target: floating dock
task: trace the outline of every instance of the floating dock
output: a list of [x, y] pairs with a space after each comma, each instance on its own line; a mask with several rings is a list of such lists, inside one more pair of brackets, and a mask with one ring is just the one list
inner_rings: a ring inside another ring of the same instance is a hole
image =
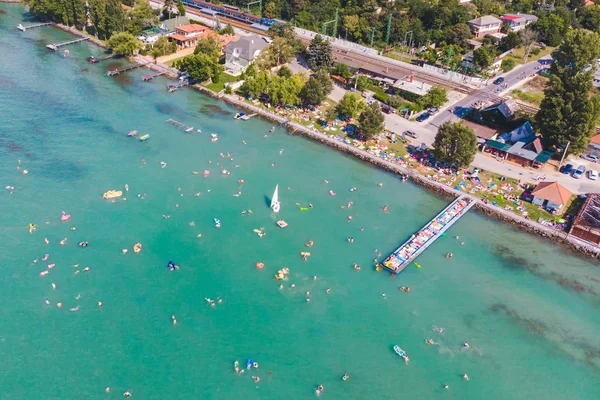
[[58, 48], [61, 47], [89, 40], [88, 36], [83, 38], [80, 38], [60, 43], [56, 44], [48, 44], [46, 47], [56, 52]]
[[234, 116], [234, 119], [239, 120], [248, 120], [252, 117], [256, 116], [257, 114], [255, 113], [248, 115], [244, 113], [239, 113]]
[[52, 22], [47, 22], [43, 23], [39, 23], [33, 24], [26, 26], [19, 24], [17, 27], [18, 29], [24, 32], [28, 29], [30, 29], [44, 26], [51, 25], [54, 23]]
[[415, 259], [423, 252], [448, 229], [466, 213], [476, 202], [465, 196], [460, 196], [443, 210], [426, 225], [403, 244], [386, 259], [379, 266], [389, 271], [395, 275], [401, 272]]
[[144, 66], [148, 64], [149, 63], [143, 63], [139, 64], [135, 64], [112, 70], [107, 71], [107, 76], [114, 76], [120, 74], [120, 73], [130, 71]]
[[111, 59], [115, 56], [112, 54], [111, 54], [103, 57], [97, 58], [93, 56], [88, 57], [87, 60], [90, 64], [93, 64], [110, 59]]
[[165, 74], [165, 72], [159, 72], [161, 73], [149, 74], [142, 76], [142, 81], [149, 81], [157, 77], [161, 76]]
[[192, 127], [187, 126], [180, 122], [176, 120], [172, 119], [168, 119], [165, 121], [188, 133], [192, 132], [194, 128]]

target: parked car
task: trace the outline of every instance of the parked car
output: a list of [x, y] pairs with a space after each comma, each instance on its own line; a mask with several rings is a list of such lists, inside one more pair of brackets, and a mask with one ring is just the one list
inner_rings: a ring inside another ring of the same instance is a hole
[[416, 121], [419, 122], [420, 122], [424, 121], [430, 117], [430, 114], [426, 112], [417, 117]]
[[440, 111], [439, 110], [437, 107], [432, 107], [428, 109], [427, 112], [432, 115], [433, 115]]
[[403, 131], [404, 135], [414, 138], [417, 138], [418, 136], [418, 134], [417, 133], [413, 131], [408, 130], [404, 132]]
[[580, 179], [583, 175], [586, 169], [584, 165], [580, 165], [577, 169], [573, 171], [572, 176], [572, 177], [576, 179]]
[[598, 178], [598, 172], [594, 170], [588, 170], [588, 178], [591, 180], [597, 180]]
[[498, 78], [492, 82], [494, 83], [492, 84], [498, 85], [504, 82], [504, 77], [500, 77]]
[[582, 154], [581, 157], [582, 158], [586, 160], [591, 161], [595, 163], [599, 162], [598, 161], [598, 157], [594, 155], [588, 154]]
[[571, 164], [566, 164], [565, 166], [561, 168], [561, 172], [564, 174], [568, 174], [567, 175], [571, 173], [573, 169], [573, 165]]

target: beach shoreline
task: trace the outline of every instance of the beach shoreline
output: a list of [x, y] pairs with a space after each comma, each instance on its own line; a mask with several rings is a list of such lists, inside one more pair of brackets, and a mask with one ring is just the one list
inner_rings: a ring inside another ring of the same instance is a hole
[[[223, 100], [232, 105], [257, 114], [267, 120], [282, 124], [290, 134], [300, 133], [308, 138], [351, 155], [361, 160], [393, 173], [410, 177], [417, 184], [443, 194], [449, 197], [456, 197], [463, 195], [475, 202], [475, 207], [484, 213], [502, 221], [523, 228], [532, 233], [559, 243], [588, 256], [596, 258], [600, 258], [600, 248], [596, 247], [568, 234], [567, 232], [555, 230], [540, 224], [536, 221], [530, 220], [489, 204], [485, 203], [478, 198], [467, 193], [457, 191], [441, 183], [432, 180], [426, 176], [402, 166], [389, 162], [367, 152], [338, 141], [320, 132], [312, 130], [304, 126], [244, 101], [237, 96], [218, 93], [199, 85], [191, 85], [194, 89], [218, 99]], [[166, 65], [154, 62], [150, 57], [138, 55], [130, 58], [133, 62], [146, 63], [145, 67], [156, 72], [163, 72], [171, 79], [177, 79], [177, 70]], [[54, 24], [60, 29], [82, 37], [90, 37], [93, 43], [103, 48], [107, 48], [106, 44], [101, 41], [73, 28], [68, 27], [61, 24]]]

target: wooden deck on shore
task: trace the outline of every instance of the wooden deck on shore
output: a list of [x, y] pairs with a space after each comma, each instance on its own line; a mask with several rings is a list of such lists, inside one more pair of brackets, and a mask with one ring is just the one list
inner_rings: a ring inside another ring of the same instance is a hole
[[401, 272], [415, 259], [440, 237], [476, 203], [466, 196], [460, 196], [437, 215], [427, 224], [404, 243], [385, 260], [379, 266], [387, 270], [396, 275]]

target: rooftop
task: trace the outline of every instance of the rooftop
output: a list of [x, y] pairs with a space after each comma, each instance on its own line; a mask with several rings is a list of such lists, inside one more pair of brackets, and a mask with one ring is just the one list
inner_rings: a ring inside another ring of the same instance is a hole
[[503, 22], [499, 19], [491, 15], [487, 15], [489, 16], [484, 16], [468, 21], [468, 24], [479, 26], [492, 25], [496, 24], [498, 25], [502, 23]]
[[406, 80], [398, 79], [393, 85], [393, 87], [413, 93], [418, 95], [423, 96], [431, 91], [432, 85], [420, 81], [414, 80], [411, 82]]
[[588, 194], [586, 199], [575, 219], [572, 227], [579, 226], [585, 227], [591, 229], [600, 230], [600, 195], [595, 193], [591, 193], [593, 194]]
[[224, 50], [226, 53], [231, 54], [237, 49], [241, 58], [249, 61], [253, 61], [257, 51], [259, 52], [263, 50], [269, 46], [268, 42], [260, 36], [256, 35], [249, 35], [241, 38], [235, 42], [232, 42], [227, 45]]
[[185, 24], [183, 25], [179, 25], [175, 27], [175, 29], [189, 34], [190, 33], [202, 32], [210, 28], [208, 28], [202, 25], [196, 24]]
[[494, 129], [472, 122], [471, 121], [463, 120], [462, 124], [471, 128], [472, 128], [475, 134], [478, 138], [487, 139], [491, 139], [496, 135], [497, 131]]
[[531, 194], [539, 198], [550, 201], [550, 202], [563, 205], [567, 204], [567, 203], [573, 194], [567, 189], [563, 186], [556, 182], [540, 182], [536, 187]]

